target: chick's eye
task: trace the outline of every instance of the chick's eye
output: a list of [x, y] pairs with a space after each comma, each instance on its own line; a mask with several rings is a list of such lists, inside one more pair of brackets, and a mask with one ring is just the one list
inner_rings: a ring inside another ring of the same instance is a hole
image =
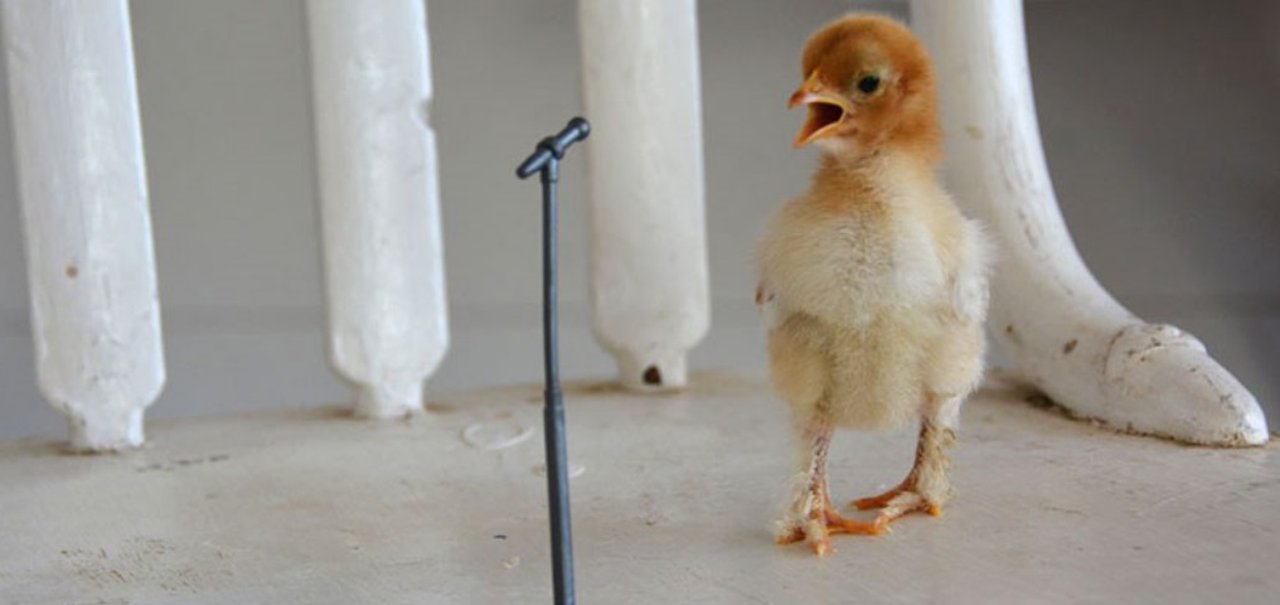
[[858, 80], [856, 86], [858, 90], [865, 94], [869, 94], [874, 92], [880, 87], [880, 77], [873, 75], [867, 75]]

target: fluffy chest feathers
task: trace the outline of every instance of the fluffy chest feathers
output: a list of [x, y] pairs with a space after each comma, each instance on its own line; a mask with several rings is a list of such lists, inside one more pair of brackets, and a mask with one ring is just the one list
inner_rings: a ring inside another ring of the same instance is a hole
[[869, 174], [848, 174], [829, 168], [819, 172], [811, 192], [786, 204], [772, 220], [760, 249], [762, 295], [771, 326], [793, 312], [803, 312], [839, 326], [860, 327], [889, 311], [917, 312], [948, 307], [952, 300], [950, 284], [955, 273], [957, 255], [952, 252], [964, 235], [965, 222], [928, 173], [887, 165]]

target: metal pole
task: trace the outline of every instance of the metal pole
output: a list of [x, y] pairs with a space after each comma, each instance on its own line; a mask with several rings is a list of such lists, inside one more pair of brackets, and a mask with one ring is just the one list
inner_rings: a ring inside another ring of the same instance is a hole
[[571, 605], [575, 603], [570, 506], [563, 404], [558, 372], [557, 259], [557, 188], [559, 161], [568, 147], [589, 134], [590, 126], [583, 118], [573, 118], [562, 132], [540, 142], [535, 152], [524, 161], [517, 170], [517, 177], [524, 179], [536, 172], [541, 172], [543, 200], [543, 305], [545, 389], [544, 423], [554, 596], [556, 605]]

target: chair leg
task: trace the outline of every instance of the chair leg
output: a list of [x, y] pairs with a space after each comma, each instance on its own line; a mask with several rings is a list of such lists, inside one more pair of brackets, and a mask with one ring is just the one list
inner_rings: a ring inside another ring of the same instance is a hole
[[47, 401], [67, 417], [72, 449], [84, 451], [112, 451], [142, 445], [144, 410], [156, 400], [166, 380], [156, 273], [128, 7], [124, 0], [73, 3], [38, 0], [7, 0], [0, 3], [8, 68], [8, 93], [13, 114], [14, 146], [27, 258], [33, 336], [40, 389]]
[[1120, 305], [1095, 279], [1077, 253], [1057, 204], [1041, 145], [1030, 80], [1021, 0], [911, 1], [913, 25], [932, 50], [937, 66], [948, 155], [947, 182], [967, 211], [983, 220], [999, 246], [991, 313], [993, 333], [1028, 380], [1073, 413], [1093, 418], [1119, 429], [1164, 436], [1191, 443], [1215, 445], [1257, 445], [1269, 439], [1264, 415], [1252, 393], [1211, 357], [1196, 338], [1172, 326], [1147, 324]]
[[425, 0], [310, 0], [306, 3], [309, 32], [325, 278], [327, 289], [329, 348], [332, 367], [356, 389], [355, 414], [367, 417], [395, 417], [423, 410], [423, 384], [441, 363], [449, 344], [435, 138], [430, 124], [429, 107], [432, 96]]
[[592, 301], [596, 339], [617, 358], [621, 385], [636, 390], [680, 388], [687, 384], [686, 355], [703, 337], [709, 328], [710, 310], [704, 203], [704, 181], [695, 0], [578, 0], [583, 96], [586, 113], [594, 127], [587, 143]]

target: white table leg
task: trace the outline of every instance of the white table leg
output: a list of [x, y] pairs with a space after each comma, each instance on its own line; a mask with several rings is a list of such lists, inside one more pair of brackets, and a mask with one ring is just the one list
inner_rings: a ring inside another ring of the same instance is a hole
[[68, 420], [73, 448], [101, 452], [143, 443], [143, 410], [157, 398], [165, 380], [156, 279], [128, 9], [126, 0], [3, 0], [2, 6], [19, 191], [22, 204], [34, 340], [41, 392]]
[[1198, 339], [1169, 325], [1148, 325], [1118, 304], [1095, 280], [1077, 253], [1058, 208], [1041, 147], [1029, 73], [1021, 0], [912, 0], [913, 25], [931, 49], [937, 65], [947, 139], [947, 181], [965, 207], [985, 222], [1001, 246], [997, 274], [993, 283], [992, 330], [1027, 379], [1074, 413], [1098, 419], [1113, 427], [1201, 444], [1226, 445], [1263, 444], [1268, 438], [1266, 420], [1254, 397], [1208, 354]]
[[588, 146], [590, 193], [591, 286], [596, 338], [617, 358], [622, 385], [635, 389], [682, 387], [686, 382], [686, 353], [705, 335], [710, 322], [704, 206], [704, 183], [695, 0], [579, 0], [579, 11], [584, 103], [593, 127]]
[[331, 360], [337, 371], [357, 387], [356, 413], [363, 416], [390, 417], [422, 409], [423, 383], [443, 358], [448, 341], [435, 140], [428, 121], [431, 86], [424, 0], [309, 0], [307, 6], [311, 51]]

